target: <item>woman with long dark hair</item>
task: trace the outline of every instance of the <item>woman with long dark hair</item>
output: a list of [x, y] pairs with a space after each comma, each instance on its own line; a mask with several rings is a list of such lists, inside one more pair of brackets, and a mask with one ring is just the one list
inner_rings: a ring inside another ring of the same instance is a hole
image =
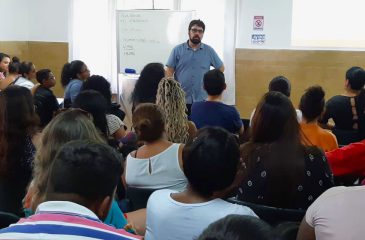
[[137, 81], [134, 89], [131, 96], [132, 108], [132, 112], [138, 104], [143, 103], [156, 103], [156, 97], [159, 81], [165, 76], [165, 72], [164, 67], [161, 63], [149, 63], [143, 68]]
[[14, 86], [10, 86], [0, 93], [0, 170], [0, 211], [11, 212], [18, 215], [22, 215], [22, 200], [25, 195], [26, 187], [31, 177], [32, 167], [35, 151], [35, 147], [32, 142], [32, 138], [36, 132], [37, 125], [39, 120], [34, 110], [33, 100], [30, 91], [24, 87]]
[[251, 137], [249, 142], [241, 146], [241, 155], [247, 167], [247, 171], [246, 176], [241, 185], [238, 192], [238, 198], [245, 201], [277, 207], [300, 209], [305, 209], [324, 191], [333, 186], [332, 174], [325, 157], [322, 151], [316, 147], [307, 147], [302, 145], [299, 125], [294, 107], [288, 97], [278, 92], [269, 92], [264, 95], [257, 107], [253, 119]]

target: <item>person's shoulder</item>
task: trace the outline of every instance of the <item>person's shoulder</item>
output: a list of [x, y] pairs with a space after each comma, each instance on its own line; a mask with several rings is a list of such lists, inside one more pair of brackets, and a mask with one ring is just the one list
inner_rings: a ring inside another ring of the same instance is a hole
[[200, 101], [196, 102], [193, 102], [192, 104], [192, 108], [200, 108], [208, 105], [209, 103], [206, 101]]
[[177, 44], [173, 49], [175, 52], [177, 50], [184, 49], [188, 48], [188, 46], [186, 42], [182, 42], [184, 43]]
[[161, 189], [154, 191], [151, 195], [151, 197], [157, 198], [160, 197], [170, 196], [171, 193], [175, 193], [176, 191], [169, 189]]
[[121, 121], [120, 118], [113, 114], [106, 114], [107, 121], [121, 123], [123, 122]]
[[213, 50], [214, 51], [213, 47], [212, 47], [209, 45], [205, 43], [200, 43], [202, 44], [201, 47], [209, 50]]
[[247, 215], [257, 217], [257, 216], [252, 209], [246, 206], [233, 203], [231, 203], [221, 199], [217, 199], [217, 203], [220, 203], [223, 211], [223, 209], [226, 209], [228, 212], [229, 210], [228, 214], [232, 214]]
[[334, 105], [339, 103], [348, 102], [350, 98], [350, 97], [345, 96], [341, 95], [336, 95], [332, 97], [327, 101], [327, 105]]
[[231, 112], [232, 113], [238, 113], [238, 111], [235, 106], [226, 104], [225, 103], [221, 103], [222, 108], [226, 110], [227, 111]]
[[351, 199], [352, 194], [361, 193], [361, 194], [365, 194], [365, 187], [361, 186], [346, 187], [344, 186], [338, 186], [330, 188], [321, 194], [310, 207], [310, 211], [314, 211], [311, 209], [316, 209], [321, 207], [325, 205], [328, 206], [329, 204], [337, 202], [342, 203], [344, 197], [350, 197]]
[[161, 189], [153, 192], [150, 196], [148, 200], [148, 205], [150, 205], [156, 203], [160, 204], [162, 200], [163, 201], [166, 201], [171, 198], [169, 194], [176, 193], [176, 191], [169, 189]]

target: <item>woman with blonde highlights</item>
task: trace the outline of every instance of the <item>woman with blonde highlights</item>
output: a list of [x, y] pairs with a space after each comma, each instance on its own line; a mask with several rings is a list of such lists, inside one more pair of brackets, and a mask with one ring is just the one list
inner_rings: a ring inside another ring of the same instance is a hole
[[159, 84], [158, 87], [156, 100], [156, 104], [162, 108], [165, 114], [166, 119], [166, 123], [165, 127], [166, 133], [168, 140], [177, 143], [186, 143], [190, 137], [191, 138], [195, 135], [197, 130], [194, 123], [188, 120], [186, 112], [185, 94], [181, 87], [180, 83], [171, 77], [167, 77], [162, 79]]
[[33, 193], [31, 199], [31, 207], [33, 211], [35, 211], [39, 203], [43, 202], [44, 196], [47, 186], [50, 166], [53, 164], [53, 160], [59, 148], [66, 143], [73, 140], [92, 140], [96, 142], [105, 142], [99, 132], [95, 127], [87, 112], [80, 109], [73, 109], [62, 113], [55, 117], [47, 126], [43, 131], [43, 134], [40, 145], [35, 156], [33, 174], [34, 176], [28, 195], [30, 190]]

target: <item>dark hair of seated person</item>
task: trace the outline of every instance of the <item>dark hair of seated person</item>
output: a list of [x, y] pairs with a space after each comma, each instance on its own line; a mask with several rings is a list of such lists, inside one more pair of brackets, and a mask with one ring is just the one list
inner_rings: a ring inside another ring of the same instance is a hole
[[223, 92], [226, 87], [225, 78], [224, 73], [217, 69], [213, 69], [204, 74], [203, 81], [204, 85], [204, 89], [207, 91], [208, 95], [213, 95], [211, 96], [219, 95]]
[[43, 84], [44, 81], [49, 79], [51, 71], [50, 69], [42, 69], [38, 71], [37, 71], [36, 75], [36, 79], [38, 83]]
[[65, 63], [62, 69], [61, 76], [61, 83], [64, 88], [65, 88], [72, 79], [76, 79], [80, 78], [78, 76], [82, 71], [83, 66], [86, 66], [84, 62], [80, 60], [75, 60], [69, 63]]
[[159, 63], [149, 63], [143, 68], [138, 79], [136, 83], [130, 99], [133, 105], [133, 110], [138, 104], [143, 103], [156, 103], [156, 97], [159, 81], [165, 76], [165, 72], [163, 64]]
[[186, 144], [183, 150], [183, 170], [188, 180], [189, 186], [194, 192], [205, 198], [212, 198], [215, 192], [222, 192], [231, 186], [235, 178], [240, 157], [238, 144], [235, 136], [222, 128], [216, 127], [206, 127], [201, 129], [197, 132], [197, 136]]
[[18, 58], [17, 57], [13, 57], [11, 62], [9, 64], [8, 69], [10, 74], [18, 74], [20, 70], [20, 63]]
[[355, 67], [352, 67], [346, 71], [346, 79], [347, 79], [349, 83], [349, 87], [353, 90], [360, 90], [364, 87], [365, 83], [365, 72], [363, 68], [354, 66]]
[[136, 133], [138, 141], [143, 141], [151, 143], [161, 138], [165, 130], [165, 118], [164, 114], [162, 110], [158, 105], [150, 103], [143, 103], [139, 104], [133, 113], [132, 118], [133, 127]]
[[299, 108], [302, 112], [303, 116], [307, 122], [311, 122], [320, 117], [324, 109], [325, 101], [324, 96], [325, 98], [325, 93], [321, 86], [313, 86], [306, 89], [304, 94], [301, 98], [300, 101]]
[[[120, 177], [123, 170], [121, 159], [121, 155], [117, 153], [114, 149], [103, 143], [99, 143], [88, 140], [76, 140], [65, 144], [57, 153], [53, 164], [51, 168], [48, 187], [46, 191], [46, 201], [69, 201], [77, 203], [86, 207], [95, 212], [101, 219], [105, 218], [109, 210], [111, 202], [113, 198], [117, 184], [120, 180]], [[103, 204], [107, 206], [100, 213], [98, 207]]]
[[282, 76], [276, 76], [270, 81], [269, 86], [269, 91], [276, 91], [281, 93], [287, 96], [288, 97], [290, 97], [291, 91], [291, 86], [289, 81], [286, 77]]
[[34, 68], [34, 64], [32, 62], [28, 62], [24, 61], [20, 63], [19, 68], [19, 74], [23, 76], [22, 77], [29, 79], [29, 74], [32, 72], [30, 71], [35, 71]]
[[111, 104], [111, 99], [112, 95], [110, 87], [111, 86], [109, 82], [102, 76], [96, 75], [91, 75], [87, 80], [83, 82], [83, 84], [81, 88], [81, 91], [86, 90], [93, 90], [97, 91], [103, 95], [107, 102], [108, 108], [110, 108]]
[[262, 220], [258, 218], [250, 216], [232, 214], [225, 217], [217, 221], [210, 224], [196, 240], [274, 240], [274, 238], [271, 226]]
[[[271, 187], [266, 189], [268, 197], [264, 201], [270, 199], [271, 206], [286, 207], [291, 206], [295, 202], [288, 197], [298, 193], [297, 187], [305, 178], [305, 172], [306, 166], [305, 157], [310, 153], [321, 152], [316, 148], [306, 148], [301, 142], [301, 137], [299, 124], [297, 120], [295, 110], [289, 98], [279, 92], [274, 91], [266, 93], [259, 102], [253, 117], [250, 141], [241, 147], [241, 155], [247, 166], [247, 173], [255, 172], [258, 166], [263, 160], [259, 161], [256, 159], [265, 159], [263, 165], [268, 173], [266, 178]], [[280, 195], [278, 190], [280, 187]]]
[[107, 112], [107, 103], [105, 98], [98, 92], [94, 90], [86, 90], [79, 93], [72, 104], [73, 109], [74, 108], [79, 108], [92, 114], [94, 124], [101, 132], [101, 133], [105, 135], [103, 136], [108, 139], [109, 133], [106, 116]]
[[[7, 177], [14, 177], [13, 175], [20, 171], [26, 165], [23, 161], [28, 161], [24, 156], [26, 148], [25, 142], [27, 137], [31, 137], [36, 133], [39, 119], [34, 110], [33, 99], [31, 93], [27, 88], [18, 86], [10, 86], [0, 92], [0, 107], [1, 105], [0, 115], [0, 178]], [[33, 159], [33, 156], [27, 156], [27, 158]], [[22, 177], [26, 177], [24, 173]]]

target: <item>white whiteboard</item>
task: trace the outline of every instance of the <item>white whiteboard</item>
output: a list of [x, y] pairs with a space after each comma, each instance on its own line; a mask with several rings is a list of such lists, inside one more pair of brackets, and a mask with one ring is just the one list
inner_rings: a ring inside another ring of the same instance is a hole
[[160, 10], [122, 10], [117, 12], [117, 37], [118, 59], [118, 72], [124, 72], [125, 68], [130, 68], [134, 69], [139, 73], [145, 65], [151, 62], [159, 62], [165, 65], [172, 49], [178, 44], [188, 40], [188, 25], [195, 15], [195, 11], [182, 11]]

